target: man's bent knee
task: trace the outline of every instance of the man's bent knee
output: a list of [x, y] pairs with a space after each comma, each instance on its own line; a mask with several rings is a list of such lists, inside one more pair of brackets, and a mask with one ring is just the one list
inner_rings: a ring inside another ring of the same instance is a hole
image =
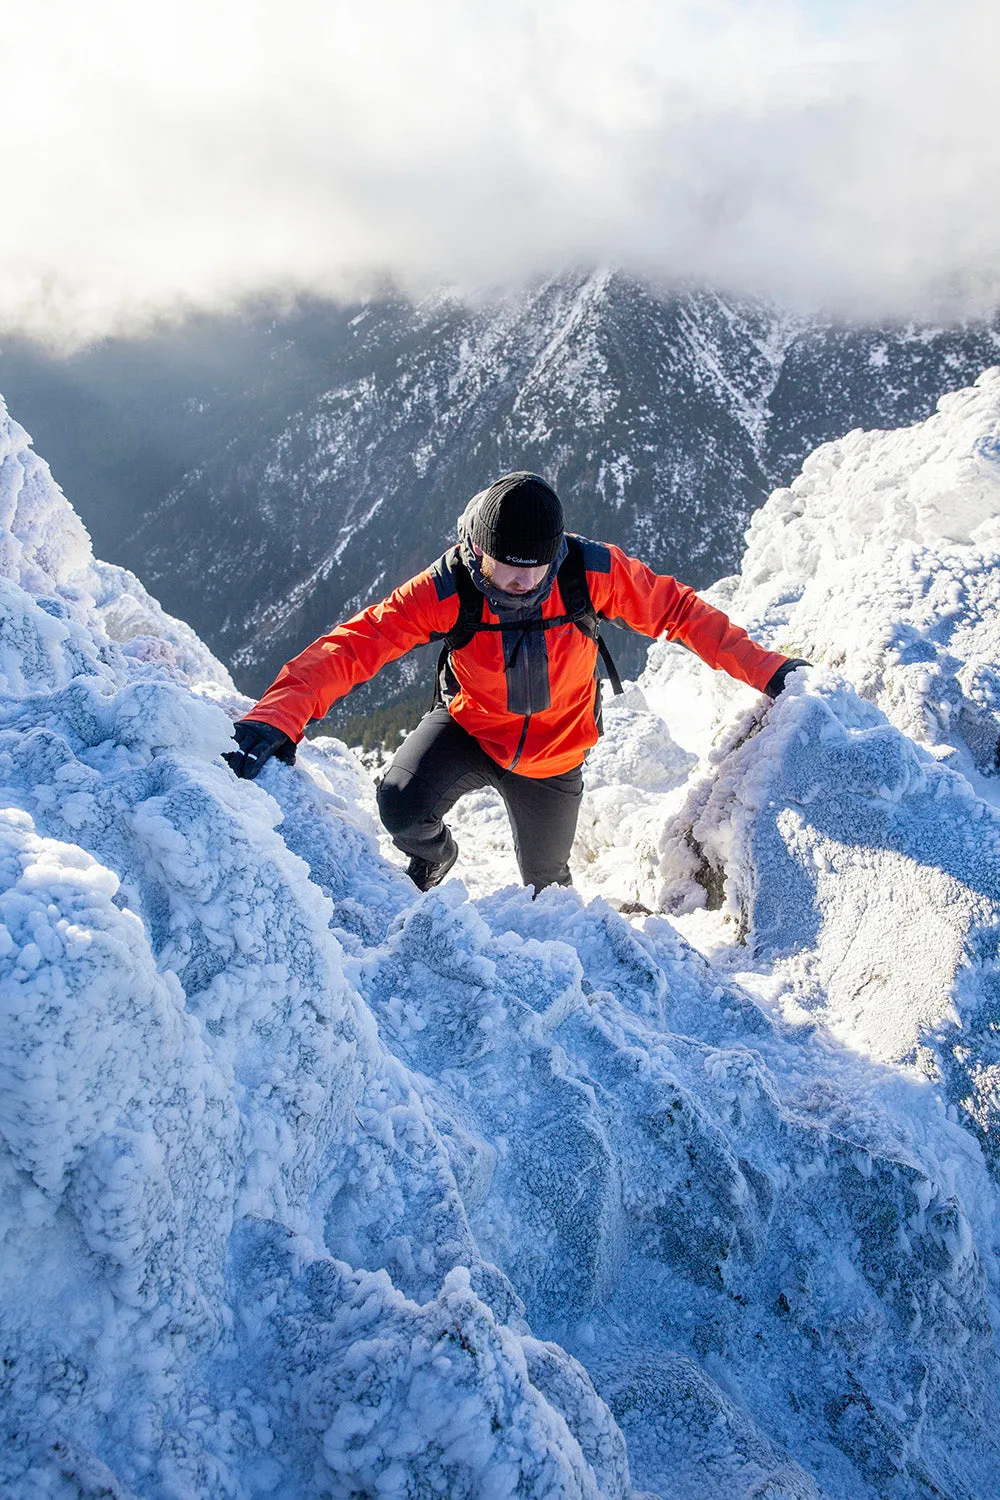
[[427, 812], [423, 790], [410, 772], [394, 773], [391, 767], [377, 788], [376, 798], [380, 819], [389, 833], [395, 835], [402, 834], [426, 818]]

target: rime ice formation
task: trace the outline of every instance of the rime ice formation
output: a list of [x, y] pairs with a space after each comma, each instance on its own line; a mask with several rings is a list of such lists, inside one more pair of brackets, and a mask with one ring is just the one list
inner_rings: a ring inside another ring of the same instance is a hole
[[[719, 586], [732, 612], [769, 640], [817, 661], [773, 708], [667, 647], [608, 717], [609, 734], [591, 760], [574, 889], [529, 898], [512, 884], [494, 803], [469, 799], [459, 817], [466, 878], [419, 897], [380, 847], [364, 772], [334, 740], [312, 741], [294, 768], [270, 763], [258, 784], [237, 783], [219, 757], [241, 703], [222, 669], [130, 576], [93, 562], [84, 531], [15, 423], [0, 425], [0, 1338], [0, 1490], [5, 1496], [294, 1497], [647, 1500], [989, 1500], [998, 1487], [996, 949], [1000, 856], [990, 753], [994, 479], [1000, 376], [990, 374], [921, 427], [831, 444], [755, 520], [744, 574]], [[629, 921], [600, 892], [660, 909]]]

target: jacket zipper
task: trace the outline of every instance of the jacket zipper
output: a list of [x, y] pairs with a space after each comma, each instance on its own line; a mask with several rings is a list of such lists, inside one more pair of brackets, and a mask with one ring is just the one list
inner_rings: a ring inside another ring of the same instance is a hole
[[528, 729], [531, 713], [525, 715], [524, 721], [516, 751], [509, 765], [508, 769], [513, 770], [517, 765], [522, 753], [524, 746]]
[[522, 631], [515, 646], [513, 655], [516, 659], [514, 665], [521, 684], [523, 698], [529, 703], [529, 709], [525, 716], [517, 747], [508, 768], [512, 770], [517, 766], [524, 748], [529, 723], [533, 709], [530, 669], [526, 639], [527, 631]]
[[534, 712], [529, 655], [529, 648], [527, 642], [527, 630], [522, 630], [514, 649], [512, 655], [516, 660], [516, 669], [521, 687], [523, 700], [528, 702], [529, 706], [528, 711], [529, 715]]

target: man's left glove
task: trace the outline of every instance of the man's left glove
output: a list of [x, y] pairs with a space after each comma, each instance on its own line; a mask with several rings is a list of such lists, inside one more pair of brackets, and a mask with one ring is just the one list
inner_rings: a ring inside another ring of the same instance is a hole
[[239, 747], [237, 751], [225, 753], [223, 757], [237, 776], [243, 779], [255, 779], [268, 759], [274, 757], [288, 764], [293, 764], [296, 756], [296, 746], [293, 740], [282, 731], [266, 723], [249, 719], [241, 719], [234, 724], [233, 737]]
[[796, 670], [801, 667], [810, 667], [811, 663], [803, 659], [789, 659], [774, 673], [764, 689], [765, 693], [773, 700], [781, 693], [785, 686], [787, 678]]

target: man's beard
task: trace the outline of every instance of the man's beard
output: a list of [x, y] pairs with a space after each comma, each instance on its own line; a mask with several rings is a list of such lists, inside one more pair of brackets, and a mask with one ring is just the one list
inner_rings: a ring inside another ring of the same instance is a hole
[[490, 584], [491, 588], [502, 593], [506, 593], [509, 591], [499, 589], [495, 580], [494, 563], [492, 559], [482, 555], [478, 560], [480, 574], [484, 581]]
[[535, 592], [545, 581], [544, 577], [535, 588], [513, 587], [503, 588], [495, 581], [494, 566], [494, 560], [483, 555], [480, 559], [480, 570], [483, 578], [497, 592], [512, 598], [519, 598]]

